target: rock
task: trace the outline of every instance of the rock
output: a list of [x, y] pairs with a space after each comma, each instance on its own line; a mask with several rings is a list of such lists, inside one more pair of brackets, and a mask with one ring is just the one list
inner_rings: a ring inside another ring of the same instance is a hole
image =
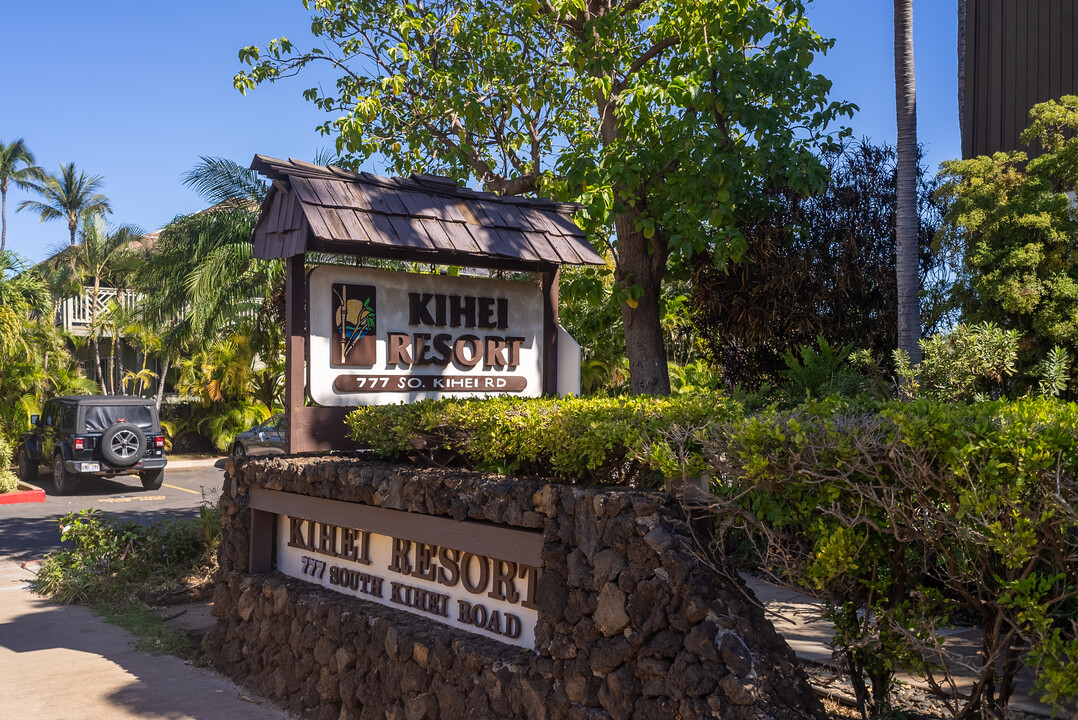
[[339, 647], [335, 654], [335, 658], [338, 672], [344, 673], [355, 665], [356, 656], [345, 647]]
[[751, 683], [744, 683], [735, 676], [730, 674], [722, 678], [719, 682], [719, 686], [725, 695], [732, 703], [742, 706], [747, 706], [755, 703], [755, 686]]
[[592, 568], [583, 552], [578, 549], [574, 549], [568, 555], [566, 564], [568, 573], [567, 578], [567, 582], [570, 587], [577, 588], [590, 588], [594, 587], [593, 578], [594, 573]]
[[611, 549], [606, 549], [598, 553], [593, 560], [593, 572], [595, 587], [601, 587], [609, 582], [615, 581], [618, 575], [627, 568], [627, 563], [624, 557], [620, 554]]
[[715, 663], [719, 658], [719, 651], [715, 641], [716, 639], [717, 627], [714, 622], [706, 621], [696, 625], [686, 637], [685, 648], [696, 655], [702, 660]]
[[753, 660], [752, 655], [745, 643], [734, 632], [726, 632], [722, 637], [720, 648], [722, 660], [725, 666], [739, 678], [744, 679], [753, 675]]
[[598, 692], [598, 698], [600, 702], [614, 720], [634, 720], [633, 709], [641, 688], [639, 682], [628, 669], [623, 668], [606, 676], [603, 683]]
[[324, 667], [328, 667], [332, 670], [336, 672], [335, 661], [336, 644], [332, 642], [326, 637], [322, 637], [315, 643], [313, 653], [315, 662]]
[[629, 618], [626, 612], [626, 596], [617, 586], [608, 582], [599, 593], [598, 603], [594, 615], [594, 621], [597, 628], [600, 632], [609, 637], [619, 632], [629, 624]]
[[429, 667], [429, 659], [430, 651], [427, 646], [419, 642], [415, 642], [413, 645], [413, 651], [412, 656], [415, 661], [421, 668], [426, 669]]
[[657, 526], [644, 536], [644, 541], [652, 550], [661, 555], [671, 549], [677, 542], [677, 537], [663, 526]]
[[256, 593], [249, 587], [241, 594], [237, 604], [237, 613], [240, 619], [245, 622], [249, 620], [255, 608], [257, 601]]
[[595, 674], [601, 676], [611, 672], [622, 665], [629, 659], [630, 649], [629, 642], [623, 637], [620, 636], [606, 639], [600, 639], [594, 644], [594, 648], [590, 654], [590, 669]]

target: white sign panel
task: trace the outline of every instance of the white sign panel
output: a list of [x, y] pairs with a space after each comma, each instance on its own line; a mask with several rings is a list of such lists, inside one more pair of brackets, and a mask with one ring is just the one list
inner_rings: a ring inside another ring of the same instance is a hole
[[534, 599], [537, 568], [484, 555], [296, 517], [277, 515], [277, 569], [282, 573], [348, 595], [420, 615], [453, 627], [533, 650], [537, 610]]
[[534, 397], [542, 394], [543, 295], [538, 283], [421, 274], [326, 265], [311, 271], [309, 282], [309, 384], [311, 399], [324, 406], [393, 404], [431, 398], [478, 396], [507, 393]]

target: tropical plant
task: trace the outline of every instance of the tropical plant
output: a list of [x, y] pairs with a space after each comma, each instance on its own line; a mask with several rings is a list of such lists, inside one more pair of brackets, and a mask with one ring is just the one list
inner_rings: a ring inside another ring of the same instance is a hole
[[35, 165], [35, 160], [33, 155], [25, 145], [22, 138], [6, 144], [0, 139], [0, 253], [6, 249], [6, 200], [9, 187], [9, 182], [20, 188], [29, 188], [31, 180], [41, 180], [43, 176], [43, 170]]
[[799, 346], [795, 355], [794, 349], [788, 349], [782, 357], [786, 367], [783, 376], [785, 381], [783, 389], [788, 398], [795, 403], [832, 394], [856, 394], [857, 384], [857, 374], [845, 362], [854, 349], [852, 343], [840, 347], [832, 345], [821, 335], [817, 340], [818, 351], [815, 347], [804, 345]]
[[908, 396], [951, 402], [975, 402], [1029, 394], [1033, 391], [1043, 397], [1058, 397], [1068, 390], [1070, 358], [1064, 349], [1057, 346], [1047, 351], [1042, 360], [1032, 367], [1029, 375], [1016, 382], [1017, 365], [1022, 338], [1016, 330], [1004, 330], [990, 321], [972, 325], [960, 324], [947, 333], [937, 334], [921, 340], [923, 362], [915, 369], [902, 351], [896, 351], [896, 372]]
[[77, 171], [74, 162], [61, 166], [59, 175], [43, 175], [41, 179], [32, 179], [26, 182], [26, 188], [42, 196], [43, 200], [26, 200], [19, 204], [18, 211], [26, 209], [38, 214], [40, 222], [55, 220], [66, 220], [70, 235], [70, 245], [74, 246], [76, 242], [76, 231], [89, 217], [111, 213], [111, 205], [105, 196], [97, 192], [103, 183], [102, 176], [89, 176], [83, 171]]
[[34, 271], [27, 268], [13, 252], [0, 252], [0, 437], [14, 438], [29, 427], [29, 416], [39, 412], [42, 398], [49, 395], [93, 392], [96, 386], [81, 375], [69, 353], [64, 339], [52, 323], [50, 297], [44, 280]]
[[18, 489], [18, 479], [10, 469], [13, 461], [13, 450], [12, 446], [4, 436], [0, 434], [0, 494], [13, 491]]
[[50, 308], [50, 301], [47, 288], [41, 278], [34, 273], [28, 271], [17, 255], [9, 251], [0, 251], [0, 354], [4, 354], [21, 345], [25, 349], [27, 345], [27, 332], [32, 329], [31, 316], [48, 316]]
[[992, 322], [1020, 333], [1023, 339], [1016, 364], [1019, 374], [1027, 373], [1057, 345], [1073, 354], [1078, 348], [1078, 215], [1074, 211], [1074, 194], [1078, 187], [1078, 134], [1078, 96], [1065, 96], [1059, 100], [1038, 104], [1030, 111], [1031, 123], [1021, 138], [1027, 144], [1038, 143], [1043, 154], [1030, 160], [1024, 152], [1003, 153], [943, 163], [941, 194], [951, 202], [940, 237], [961, 255], [955, 298], [966, 323]]
[[[1041, 399], [971, 404], [921, 401], [880, 404], [828, 399], [781, 412], [772, 408], [731, 425], [715, 427], [696, 439], [714, 472], [715, 516], [719, 553], [734, 551], [756, 570], [817, 593], [836, 625], [835, 651], [848, 667], [863, 718], [887, 716], [896, 669], [918, 674], [954, 717], [967, 720], [1003, 718], [1023, 664], [1033, 669], [1046, 700], [1062, 711], [1078, 686], [1078, 627], [1075, 623], [1075, 587], [1078, 580], [1078, 405]], [[944, 640], [956, 613], [974, 618], [983, 634], [974, 655]]]
[[729, 2], [714, 0], [690, 3], [649, 0], [616, 4], [518, 0], [502, 3], [464, 3], [441, 0], [419, 6], [361, 1], [307, 3], [314, 13], [311, 29], [322, 47], [304, 53], [284, 38], [240, 51], [240, 59], [252, 67], [237, 74], [233, 83], [242, 91], [298, 73], [309, 65], [326, 64], [340, 76], [334, 84], [308, 90], [303, 95], [324, 110], [341, 114], [321, 127], [326, 134], [337, 134], [337, 149], [353, 167], [375, 154], [385, 158], [395, 173], [433, 171], [507, 195], [529, 194], [584, 202], [582, 221], [596, 245], [606, 243], [615, 263], [616, 300], [623, 323], [633, 393], [670, 392], [659, 304], [668, 265], [709, 248], [720, 265], [743, 256], [746, 242], [735, 229], [737, 219], [761, 211], [768, 198], [759, 187], [789, 186], [801, 192], [821, 187], [827, 178], [813, 151], [831, 140], [830, 125], [853, 106], [828, 101], [830, 82], [809, 70], [813, 58], [833, 45], [810, 29], [802, 0]]
[[250, 400], [254, 354], [247, 336], [233, 335], [180, 359], [177, 389], [181, 394], [196, 400], [191, 417], [178, 423], [178, 432], [195, 431], [210, 439], [219, 450], [227, 450], [236, 434], [269, 417], [271, 413], [270, 407]]
[[183, 174], [183, 183], [195, 191], [202, 197], [216, 203], [231, 203], [237, 207], [251, 211], [255, 211], [267, 194], [270, 185], [258, 173], [227, 158], [200, 156], [198, 165]]

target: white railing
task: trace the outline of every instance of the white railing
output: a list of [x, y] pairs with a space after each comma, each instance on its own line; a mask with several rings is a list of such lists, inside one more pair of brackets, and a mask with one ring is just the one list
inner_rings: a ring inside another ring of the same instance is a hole
[[[77, 336], [90, 336], [93, 315], [93, 286], [85, 286], [81, 295], [65, 299], [60, 305], [57, 316], [57, 323], [63, 330]], [[136, 292], [108, 287], [100, 287], [97, 298], [97, 317], [99, 324], [107, 313], [111, 303], [118, 298], [121, 306], [130, 311], [143, 296]], [[259, 313], [257, 307], [251, 307], [238, 312], [238, 317], [253, 318]], [[262, 302], [262, 298], [256, 296], [249, 301], [256, 305]], [[181, 312], [178, 317], [182, 318], [185, 313]]]
[[[66, 331], [75, 335], [86, 336], [90, 334], [95, 302], [93, 286], [86, 286], [81, 295], [65, 299], [60, 306], [58, 316], [58, 324]], [[96, 299], [96, 314], [99, 321], [104, 317], [113, 301], [117, 299], [122, 308], [129, 310], [133, 308], [141, 296], [133, 291], [122, 291], [109, 287], [100, 287]]]

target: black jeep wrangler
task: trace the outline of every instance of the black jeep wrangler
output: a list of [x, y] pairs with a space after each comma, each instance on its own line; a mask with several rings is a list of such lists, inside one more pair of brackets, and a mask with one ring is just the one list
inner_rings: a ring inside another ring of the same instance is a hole
[[166, 462], [163, 436], [154, 402], [141, 398], [118, 396], [65, 396], [47, 400], [40, 416], [32, 416], [33, 431], [21, 436], [17, 454], [19, 477], [26, 482], [37, 478], [40, 463], [50, 463], [55, 490], [62, 495], [73, 492], [80, 479], [87, 476], [110, 477], [121, 475], [138, 474], [145, 489], [154, 490], [161, 488]]

